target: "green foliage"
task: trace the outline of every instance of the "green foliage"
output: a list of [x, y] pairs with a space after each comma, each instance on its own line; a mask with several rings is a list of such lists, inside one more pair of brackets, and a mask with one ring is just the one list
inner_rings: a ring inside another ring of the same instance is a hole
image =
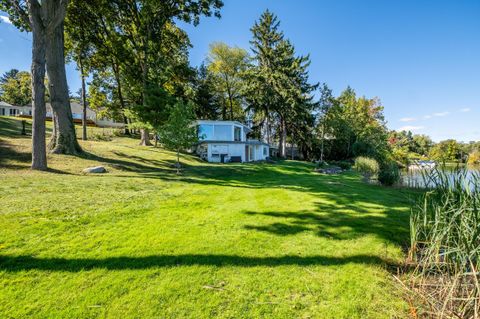
[[399, 182], [400, 178], [400, 171], [398, 166], [396, 162], [391, 161], [387, 161], [389, 162], [383, 163], [380, 165], [380, 169], [378, 173], [378, 181], [383, 185], [388, 186], [392, 186]]
[[476, 165], [480, 164], [480, 152], [479, 150], [475, 150], [470, 153], [468, 157], [468, 164], [472, 165]]
[[[222, 120], [238, 120], [243, 122], [245, 118], [244, 111], [241, 104], [241, 97], [240, 93], [243, 88], [243, 76], [248, 66], [249, 60], [248, 53], [243, 49], [236, 47], [231, 47], [221, 42], [211, 43], [209, 54], [207, 58], [207, 68], [211, 75], [215, 90], [218, 100], [222, 102]], [[227, 117], [227, 110], [229, 114]]]
[[355, 169], [359, 172], [364, 176], [365, 180], [368, 180], [377, 175], [380, 169], [378, 162], [375, 159], [366, 157], [358, 157], [355, 159], [355, 163], [354, 165]]
[[179, 173], [179, 164], [180, 166], [179, 152], [191, 148], [198, 140], [197, 128], [194, 124], [195, 117], [194, 110], [194, 106], [190, 103], [184, 103], [179, 101], [173, 105], [172, 109], [167, 121], [164, 124], [157, 128], [158, 135], [161, 143], [167, 148], [177, 152], [177, 173]]
[[440, 162], [453, 161], [458, 161], [462, 159], [461, 157], [462, 153], [461, 146], [457, 141], [449, 139], [451, 140], [442, 141], [437, 144], [431, 149], [430, 156], [431, 158]]
[[293, 44], [288, 40], [284, 39], [284, 35], [279, 29], [280, 23], [275, 15], [267, 10], [261, 16], [251, 29], [254, 38], [250, 41], [253, 54], [254, 65], [246, 73], [245, 98], [248, 104], [248, 112], [253, 112], [254, 128], [258, 136], [263, 132], [269, 141], [273, 140], [273, 131], [276, 131], [281, 151], [286, 142], [286, 137], [294, 140], [304, 154], [311, 152], [312, 147], [313, 127], [314, 118], [312, 112], [317, 105], [313, 100], [313, 92], [319, 85], [309, 83], [308, 68], [310, 64], [309, 56], [297, 56]]
[[31, 96], [31, 76], [29, 72], [15, 70], [11, 70], [5, 73], [0, 80], [0, 91], [1, 93], [0, 98], [1, 100], [10, 104], [18, 106], [22, 106], [30, 104], [32, 99]]
[[222, 112], [222, 106], [219, 98], [220, 98], [216, 92], [213, 76], [208, 70], [206, 66], [202, 64], [197, 71], [196, 77], [194, 83], [194, 96], [193, 100], [195, 104], [195, 113], [197, 119], [212, 120], [218, 120]]
[[366, 156], [375, 158], [380, 161], [387, 157], [389, 150], [387, 142], [387, 132], [383, 112], [383, 107], [377, 98], [370, 99], [363, 97], [357, 98], [355, 91], [349, 87], [342, 92], [340, 96], [336, 98], [332, 96], [330, 89], [324, 85], [320, 102], [320, 117], [317, 122], [317, 130], [321, 145], [318, 157], [324, 156], [328, 159], [350, 159], [357, 156]]
[[410, 131], [406, 132], [407, 131], [396, 132], [398, 131], [390, 131], [388, 138], [389, 145], [392, 150], [392, 155], [395, 160], [396, 161], [404, 166], [408, 166], [411, 161], [417, 159], [425, 159], [429, 157], [431, 149], [435, 145], [431, 138], [426, 135], [420, 135], [414, 134]]

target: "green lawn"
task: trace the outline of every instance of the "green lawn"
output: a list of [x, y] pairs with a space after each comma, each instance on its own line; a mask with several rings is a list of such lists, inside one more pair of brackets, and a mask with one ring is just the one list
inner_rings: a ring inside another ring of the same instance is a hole
[[[175, 155], [159, 148], [137, 146], [137, 140], [116, 137], [111, 141], [81, 142], [86, 154], [81, 157], [49, 155], [50, 172], [32, 172], [28, 170], [30, 139], [18, 135], [19, 121], [0, 116], [0, 318], [347, 318], [405, 318], [408, 308], [390, 272], [403, 260], [402, 246], [408, 242], [409, 192], [363, 184], [353, 172], [339, 176], [324, 176], [314, 173], [310, 164], [288, 161], [271, 164], [239, 164], [217, 165], [205, 163], [186, 155], [182, 157], [186, 168], [182, 176], [177, 176], [171, 166]], [[91, 176], [79, 174], [84, 167], [99, 164], [107, 166], [108, 174]]]

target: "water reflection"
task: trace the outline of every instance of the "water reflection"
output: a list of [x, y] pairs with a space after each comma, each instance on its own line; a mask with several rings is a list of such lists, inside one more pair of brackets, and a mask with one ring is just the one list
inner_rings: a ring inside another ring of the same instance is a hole
[[480, 173], [480, 166], [456, 166], [453, 165], [449, 166], [438, 166], [435, 168], [423, 168], [405, 169], [401, 171], [401, 175], [400, 184], [407, 187], [418, 188], [432, 187], [436, 183], [432, 180], [438, 171], [442, 173], [450, 180], [454, 178], [455, 172], [456, 170], [460, 170], [464, 171], [465, 175], [467, 181], [472, 181], [475, 175], [478, 176]]

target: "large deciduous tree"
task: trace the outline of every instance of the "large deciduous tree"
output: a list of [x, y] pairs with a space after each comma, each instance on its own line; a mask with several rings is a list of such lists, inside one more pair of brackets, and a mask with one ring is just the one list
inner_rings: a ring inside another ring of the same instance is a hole
[[47, 164], [45, 134], [46, 104], [45, 106], [45, 50], [47, 27], [45, 23], [48, 21], [47, 13], [45, 9], [38, 1], [32, 0], [25, 2], [17, 0], [2, 0], [0, 3], [0, 8], [9, 13], [13, 24], [22, 30], [28, 30], [32, 31], [32, 64], [31, 68], [32, 76], [32, 111], [33, 116], [32, 131], [32, 163], [31, 168], [37, 170], [47, 170]]
[[76, 139], [69, 99], [65, 68], [63, 27], [67, 4], [67, 0], [29, 0], [25, 1], [17, 0], [0, 0], [0, 8], [9, 13], [14, 24], [22, 30], [32, 31], [32, 99], [33, 117], [32, 140], [32, 169], [46, 169], [45, 124], [46, 109], [45, 104], [45, 70], [47, 70], [49, 81], [49, 89], [54, 119], [54, 127], [50, 145], [52, 152], [57, 153], [70, 153], [74, 154], [82, 150]]
[[[171, 94], [175, 96], [186, 94], [184, 86], [178, 84], [192, 72], [188, 66], [187, 51], [189, 45], [188, 36], [174, 24], [178, 21], [197, 24], [202, 15], [208, 16], [213, 14], [219, 17], [219, 10], [223, 4], [221, 0], [173, 0], [165, 1], [143, 0], [119, 0], [115, 1], [97, 0], [75, 0], [69, 18], [71, 22], [83, 20], [87, 23], [85, 39], [93, 44], [94, 52], [91, 65], [98, 71], [111, 70], [116, 79], [117, 95], [124, 113], [128, 107], [128, 113], [139, 126], [142, 122], [137, 121], [143, 118], [143, 114], [138, 113], [150, 109], [158, 109], [161, 105], [148, 106], [149, 94], [156, 95], [155, 90], [166, 90]], [[144, 122], [144, 126], [141, 130], [142, 134], [141, 144], [149, 145], [148, 129], [152, 127], [152, 123]]]
[[[243, 49], [236, 47], [230, 47], [224, 43], [218, 42], [210, 45], [210, 51], [206, 61], [208, 62], [207, 69], [211, 72], [217, 93], [221, 100], [223, 105], [222, 112], [222, 120], [243, 120], [244, 116], [241, 104], [241, 94], [243, 82], [243, 76], [248, 66], [248, 53]], [[227, 117], [227, 110], [229, 110], [229, 114]]]

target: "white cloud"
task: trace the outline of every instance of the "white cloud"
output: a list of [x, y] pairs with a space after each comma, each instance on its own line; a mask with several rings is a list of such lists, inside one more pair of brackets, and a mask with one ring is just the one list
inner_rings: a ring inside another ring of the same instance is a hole
[[450, 112], [446, 112], [448, 111], [444, 112], [434, 113], [433, 116], [438, 117], [443, 117], [449, 114], [450, 114]]
[[402, 118], [398, 121], [403, 122], [412, 122], [417, 120], [418, 119], [414, 118], [404, 117], [406, 118]]
[[433, 117], [431, 115], [427, 115], [423, 117], [425, 118], [423, 119], [429, 119]]
[[5, 23], [10, 24], [12, 24], [11, 19], [10, 21], [9, 17], [5, 16], [0, 16], [0, 20]]
[[424, 126], [404, 126], [398, 129], [400, 131], [417, 131], [421, 130], [425, 128]]
[[464, 108], [459, 111], [465, 113], [471, 111], [471, 109], [469, 108]]

